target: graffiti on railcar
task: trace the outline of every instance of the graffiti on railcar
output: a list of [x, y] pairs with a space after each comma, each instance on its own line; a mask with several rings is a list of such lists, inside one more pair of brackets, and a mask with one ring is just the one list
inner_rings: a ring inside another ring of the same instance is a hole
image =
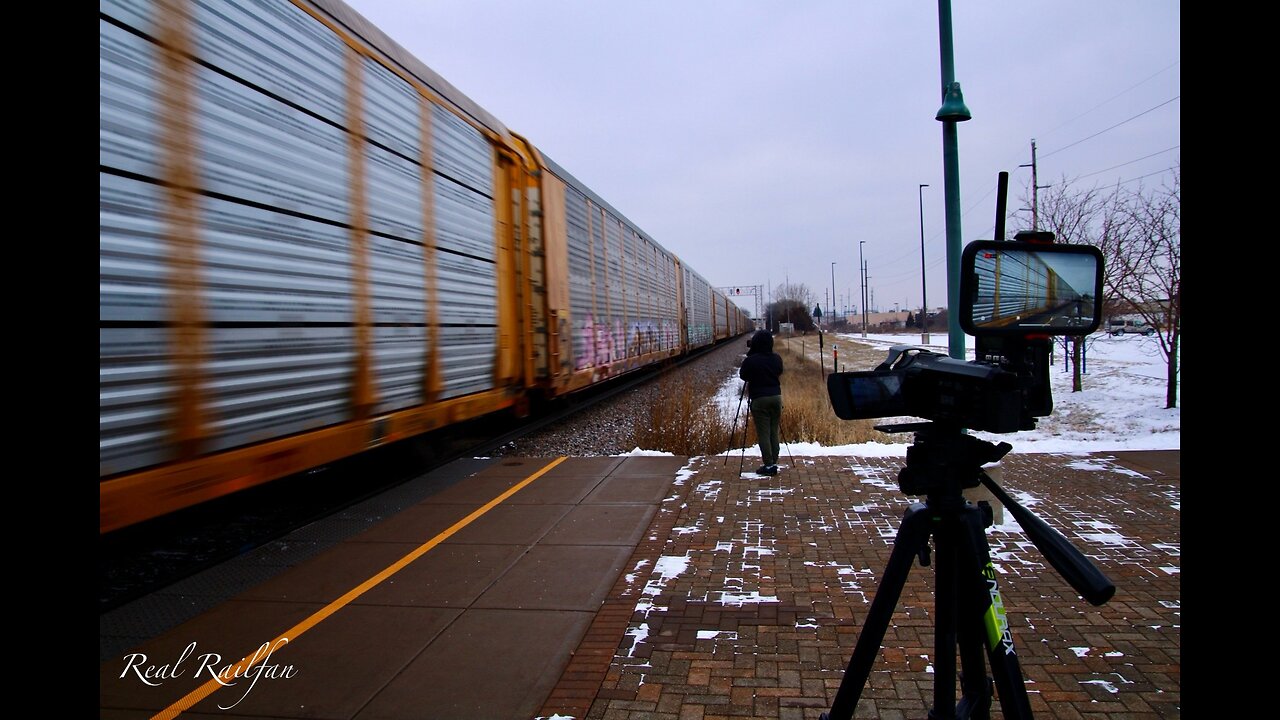
[[641, 320], [630, 322], [630, 342], [627, 353], [627, 357], [638, 357], [652, 353], [666, 351], [675, 347], [678, 334], [678, 326], [672, 321]]
[[622, 319], [598, 320], [591, 314], [586, 314], [579, 331], [580, 352], [575, 361], [575, 369], [603, 366], [630, 358], [634, 358], [657, 352], [670, 350], [678, 346], [679, 326], [672, 320], [638, 320], [625, 323]]
[[688, 328], [688, 342], [691, 347], [699, 347], [703, 345], [711, 344], [713, 340], [713, 333], [711, 324], [698, 324], [692, 325]]

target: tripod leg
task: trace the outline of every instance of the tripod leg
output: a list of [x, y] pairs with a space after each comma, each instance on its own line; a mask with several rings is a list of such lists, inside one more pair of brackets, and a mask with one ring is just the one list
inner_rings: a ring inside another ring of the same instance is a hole
[[[962, 643], [962, 651], [967, 659], [977, 652], [979, 638], [984, 639], [997, 694], [1005, 719], [1012, 720], [1033, 717], [997, 582], [997, 574], [991, 562], [980, 510], [970, 507], [965, 512], [958, 537], [963, 546], [959, 549], [962, 559], [960, 574], [963, 579], [961, 592], [965, 594], [965, 637]], [[979, 697], [987, 693], [985, 676], [968, 677], [973, 660], [966, 660], [966, 696], [972, 691]], [[984, 687], [980, 689], [975, 685], [980, 680]]]
[[731, 450], [736, 431], [737, 420], [740, 414], [743, 396], [745, 394], [746, 384], [745, 381], [740, 390], [739, 401], [730, 434], [728, 446], [726, 453], [725, 460], [723, 465], [727, 467], [728, 458], [728, 454]]
[[886, 570], [880, 582], [864, 625], [829, 713], [821, 714], [821, 720], [849, 720], [852, 716], [871, 670], [914, 560], [926, 543], [933, 529], [933, 519], [924, 504], [916, 503], [908, 509], [900, 526]]
[[[994, 692], [991, 681], [987, 674], [984, 652], [985, 648], [982, 620], [985, 608], [981, 603], [989, 598], [984, 588], [978, 588], [980, 594], [973, 589], [973, 580], [980, 577], [981, 568], [972, 556], [972, 541], [960, 540], [957, 545], [965, 550], [957, 571], [957, 578], [963, 578], [962, 590], [957, 597], [958, 616], [964, 620], [957, 625], [957, 636], [962, 667], [961, 684], [962, 699], [956, 709], [956, 717], [971, 720], [988, 720]], [[969, 523], [977, 522], [981, 532], [983, 525], [982, 512], [974, 508], [963, 510], [964, 515], [956, 525], [956, 534], [970, 533]], [[968, 516], [970, 511], [977, 514], [972, 517]]]
[[955, 717], [956, 705], [956, 690], [955, 686], [956, 668], [957, 618], [957, 544], [954, 539], [956, 529], [954, 520], [944, 519], [938, 532], [934, 534], [935, 613], [935, 652], [934, 663], [935, 673], [933, 707], [929, 715], [930, 720], [949, 720]]

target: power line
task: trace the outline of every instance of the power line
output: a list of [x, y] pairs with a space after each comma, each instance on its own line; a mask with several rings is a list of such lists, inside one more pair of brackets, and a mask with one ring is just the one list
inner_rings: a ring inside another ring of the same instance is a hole
[[[1179, 60], [1154, 73], [1050, 130], [1046, 134], [1050, 134], [1103, 106], [1153, 79], [1179, 64]], [[1043, 154], [1042, 157], [1049, 157], [1117, 128], [1173, 102], [1180, 99], [1179, 95], [1171, 99], [1102, 130], [1048, 153]], [[882, 270], [881, 278], [891, 282], [899, 278], [906, 279], [914, 273], [914, 268], [896, 273], [892, 269], [900, 266], [909, 258], [914, 262], [914, 252], [904, 252], [900, 255], [889, 257], [886, 264], [891, 273], [886, 276]], [[973, 211], [987, 206], [988, 200], [997, 188], [992, 184], [983, 195], [961, 212], [962, 222], [970, 219]], [[1179, 148], [1179, 145], [1102, 170], [1082, 176], [1087, 177], [1107, 172]], [[946, 263], [946, 256], [938, 256], [934, 261], [926, 263], [926, 272]], [[993, 220], [986, 224], [982, 233], [971, 236], [978, 237], [992, 234], [996, 226]], [[1120, 182], [1128, 183], [1163, 173], [1173, 168], [1166, 169]], [[944, 230], [934, 230], [928, 242], [935, 242], [943, 235]]]
[[1170, 167], [1130, 179], [1119, 181], [1119, 184], [1124, 184], [1163, 174], [1170, 171], [1177, 169], [1180, 165], [1170, 166]]
[[1065, 122], [1052, 129], [1047, 132], [1040, 135], [1040, 137], [1048, 135], [1088, 114], [1149, 81], [1159, 75], [1178, 65], [1181, 61], [1179, 60], [1166, 67], [1156, 72], [1144, 79], [1125, 89]]
[[1123, 125], [1179, 99], [1180, 95], [1171, 99], [1107, 128], [1075, 142], [1060, 148], [1044, 155], [1044, 157], [1048, 157], [1077, 145]]
[[1144, 155], [1140, 158], [1129, 160], [1128, 163], [1121, 163], [1102, 170], [1098, 170], [1098, 172], [1085, 174], [1075, 179], [1081, 179], [1095, 176], [1118, 168], [1122, 168], [1126, 165], [1130, 165], [1149, 158], [1155, 158], [1156, 155], [1163, 155], [1171, 150], [1178, 150], [1181, 145], [1177, 145], [1155, 152], [1150, 155]]
[[[1179, 144], [1166, 149], [1153, 153], [1104, 169], [1073, 178], [1072, 182], [1097, 175], [1181, 148]], [[1174, 166], [1133, 178], [1119, 181], [1119, 184], [1125, 184], [1168, 172], [1177, 166]], [[966, 219], [972, 210], [977, 209], [994, 191], [995, 187], [993, 185], [981, 199], [962, 214]], [[983, 231], [994, 231], [994, 221], [990, 224]], [[1019, 211], [1014, 211], [1009, 215], [1015, 215]]]

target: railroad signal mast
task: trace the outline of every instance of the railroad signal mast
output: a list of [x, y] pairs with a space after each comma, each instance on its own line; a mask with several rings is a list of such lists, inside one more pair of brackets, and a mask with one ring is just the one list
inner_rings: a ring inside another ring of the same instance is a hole
[[736, 298], [747, 296], [754, 296], [754, 311], [752, 315], [753, 320], [760, 320], [762, 317], [762, 309], [761, 305], [762, 291], [763, 286], [759, 285], [735, 285], [737, 286], [719, 287], [715, 289], [737, 302]]

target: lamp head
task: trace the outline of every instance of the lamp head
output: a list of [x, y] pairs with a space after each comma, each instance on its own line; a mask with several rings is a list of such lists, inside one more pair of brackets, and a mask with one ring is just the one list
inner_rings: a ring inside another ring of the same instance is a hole
[[962, 92], [958, 82], [951, 82], [946, 90], [943, 104], [936, 114], [935, 119], [945, 122], [963, 122], [971, 119], [971, 113], [964, 103]]

